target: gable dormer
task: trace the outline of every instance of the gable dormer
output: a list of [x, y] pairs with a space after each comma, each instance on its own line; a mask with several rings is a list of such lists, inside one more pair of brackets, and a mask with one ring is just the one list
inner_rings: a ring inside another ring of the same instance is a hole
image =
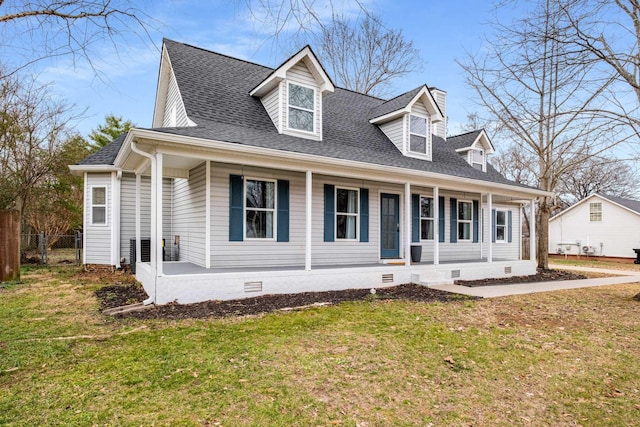
[[308, 45], [275, 70], [263, 81], [250, 92], [251, 96], [258, 97], [275, 125], [279, 133], [316, 140], [322, 140], [322, 103], [323, 95], [334, 91], [334, 85]]
[[447, 142], [455, 147], [456, 152], [463, 156], [469, 165], [486, 173], [487, 167], [487, 156], [494, 152], [494, 148], [485, 131], [482, 129], [459, 135], [448, 138]]
[[411, 91], [385, 102], [372, 110], [370, 116], [370, 123], [376, 124], [405, 156], [432, 160], [432, 135], [434, 131], [434, 125], [443, 121], [444, 117], [430, 91], [423, 85]]

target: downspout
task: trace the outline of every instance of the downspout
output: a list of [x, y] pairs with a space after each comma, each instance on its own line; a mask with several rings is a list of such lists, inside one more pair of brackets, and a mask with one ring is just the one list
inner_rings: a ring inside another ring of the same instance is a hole
[[[152, 173], [156, 170], [156, 157], [142, 150], [138, 147], [136, 142], [132, 138], [131, 143], [131, 148], [133, 152], [142, 156], [150, 160], [151, 164], [151, 169]], [[152, 296], [142, 302], [144, 305], [155, 304], [157, 291], [157, 274], [154, 270], [153, 277], [154, 275], [154, 291]], [[136, 251], [136, 258], [140, 258], [140, 243], [139, 239], [136, 239], [137, 250]], [[155, 257], [152, 257], [156, 263]], [[151, 186], [153, 191], [153, 186]]]

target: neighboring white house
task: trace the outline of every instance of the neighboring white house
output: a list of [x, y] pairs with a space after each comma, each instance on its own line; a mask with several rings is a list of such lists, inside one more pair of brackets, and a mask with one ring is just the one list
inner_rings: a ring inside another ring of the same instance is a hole
[[632, 250], [640, 247], [640, 201], [598, 194], [592, 194], [550, 219], [549, 224], [549, 253], [614, 257], [635, 258], [637, 254]]
[[521, 210], [534, 204], [536, 198], [550, 193], [508, 181], [486, 162], [494, 148], [483, 130], [446, 138], [446, 92], [423, 85], [388, 101], [335, 87], [308, 45], [275, 69], [165, 39], [163, 45], [152, 129], [133, 129], [70, 169], [85, 177], [84, 263], [120, 267], [129, 263], [154, 304], [236, 298], [275, 293], [386, 286], [409, 282], [429, 284], [465, 279], [534, 274], [536, 261], [522, 260]]

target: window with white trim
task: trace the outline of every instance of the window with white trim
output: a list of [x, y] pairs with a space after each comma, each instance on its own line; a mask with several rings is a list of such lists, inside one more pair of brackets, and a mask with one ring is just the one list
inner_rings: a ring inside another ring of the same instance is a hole
[[434, 203], [432, 197], [420, 197], [420, 240], [434, 240]]
[[314, 132], [315, 126], [315, 89], [292, 83], [288, 83], [288, 128], [309, 132]]
[[336, 240], [358, 240], [359, 205], [359, 190], [354, 189], [336, 188]]
[[495, 241], [504, 243], [507, 239], [507, 212], [503, 210], [496, 210], [495, 227]]
[[245, 237], [248, 239], [273, 239], [275, 235], [275, 230], [276, 202], [276, 182], [268, 180], [245, 179]]
[[591, 202], [589, 206], [590, 206], [590, 222], [598, 222], [602, 221], [602, 203], [600, 202]]
[[473, 205], [471, 201], [458, 201], [458, 241], [472, 240], [473, 215]]
[[470, 150], [470, 163], [474, 168], [479, 170], [481, 171], [485, 171], [485, 157], [484, 150], [480, 149], [474, 149]]
[[427, 119], [428, 118], [411, 114], [409, 117], [410, 121], [409, 130], [409, 150], [414, 153], [427, 154], [427, 132], [428, 128], [427, 123]]
[[107, 210], [106, 206], [107, 192], [106, 187], [92, 187], [91, 194], [91, 225], [106, 225], [107, 221]]

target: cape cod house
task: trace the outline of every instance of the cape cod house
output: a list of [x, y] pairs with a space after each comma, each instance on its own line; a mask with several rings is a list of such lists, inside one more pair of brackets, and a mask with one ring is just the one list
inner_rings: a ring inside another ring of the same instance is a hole
[[533, 274], [536, 262], [522, 259], [521, 210], [546, 192], [507, 181], [486, 162], [494, 147], [483, 130], [446, 138], [446, 92], [424, 85], [387, 101], [336, 87], [308, 46], [274, 69], [169, 40], [164, 40], [152, 128], [131, 130], [70, 169], [85, 177], [84, 263], [119, 267], [129, 263], [150, 297], [147, 303], [190, 302], [277, 293], [388, 286], [412, 281], [427, 285], [451, 280]]

